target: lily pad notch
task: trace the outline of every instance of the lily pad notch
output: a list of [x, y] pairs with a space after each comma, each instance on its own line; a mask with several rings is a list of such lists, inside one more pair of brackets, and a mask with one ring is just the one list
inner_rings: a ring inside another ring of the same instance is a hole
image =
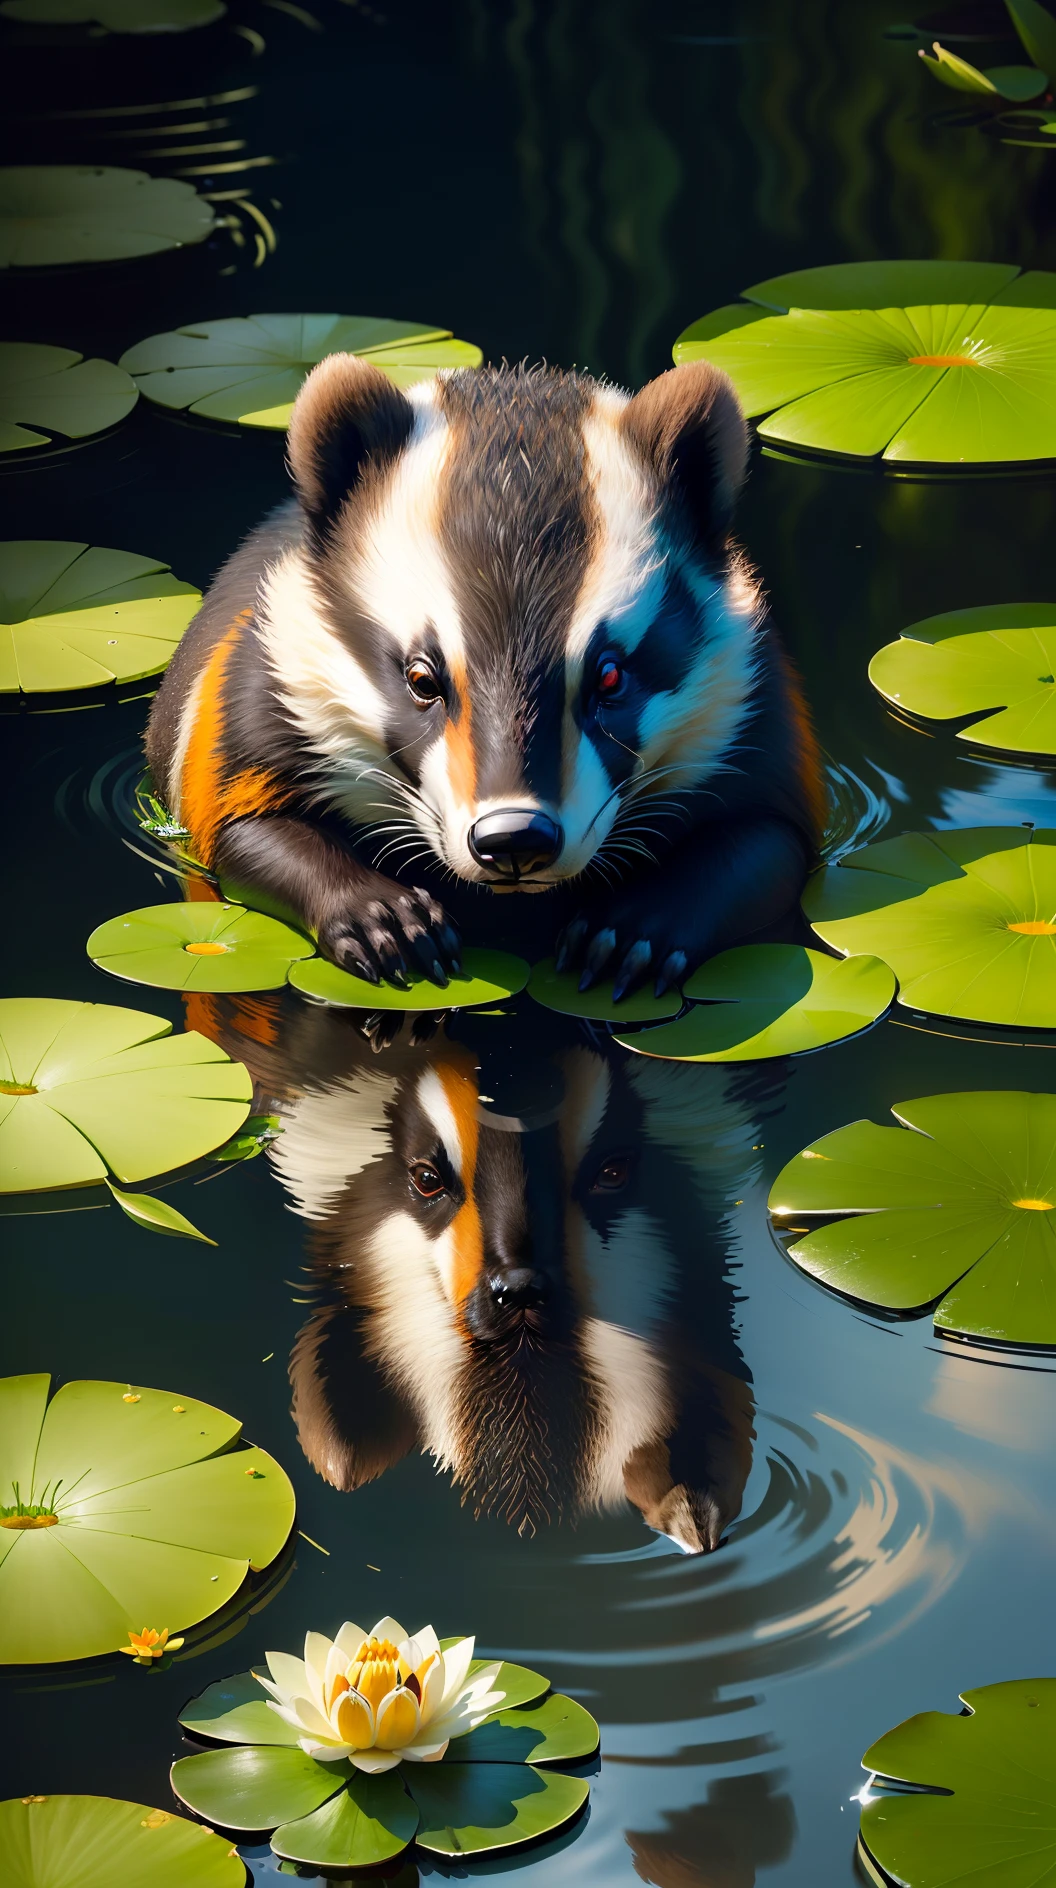
[[48, 693], [89, 689], [140, 680], [163, 672], [200, 602], [200, 591], [174, 577], [168, 566], [152, 558], [71, 541], [28, 540], [0, 542], [0, 693]]
[[984, 606], [949, 612], [914, 623], [902, 631], [900, 641], [885, 645], [871, 660], [868, 673], [873, 686], [899, 712], [928, 721], [966, 719], [968, 724], [956, 729], [956, 738], [981, 748], [1047, 758], [1056, 757], [1056, 604], [1006, 604]]
[[75, 350], [33, 343], [0, 342], [0, 454], [48, 446], [57, 438], [81, 439], [114, 427], [126, 417], [138, 401], [139, 392], [131, 376], [112, 363], [98, 358], [85, 359]]
[[896, 1129], [860, 1120], [824, 1136], [787, 1163], [770, 1190], [769, 1209], [778, 1230], [792, 1217], [818, 1221], [804, 1236], [800, 1226], [786, 1253], [796, 1265], [825, 1287], [882, 1312], [917, 1316], [933, 1306], [936, 1332], [995, 1344], [1044, 1347], [1056, 1345], [1056, 1096], [1018, 1091], [985, 1091], [939, 1095], [893, 1104]]

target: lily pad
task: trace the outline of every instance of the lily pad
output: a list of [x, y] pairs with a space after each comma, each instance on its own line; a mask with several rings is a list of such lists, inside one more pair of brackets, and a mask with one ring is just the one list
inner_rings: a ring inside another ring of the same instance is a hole
[[816, 873], [804, 893], [803, 907], [817, 935], [842, 953], [874, 953], [892, 968], [900, 984], [898, 1002], [928, 1012], [978, 1022], [1036, 1028], [1056, 1028], [1056, 832], [995, 827], [908, 834], [865, 847]]
[[807, 1235], [788, 1248], [791, 1259], [820, 1282], [854, 1299], [893, 1311], [915, 1311], [937, 1301], [936, 1328], [1004, 1343], [1056, 1345], [1056, 1095], [995, 1091], [932, 1096], [892, 1106], [900, 1129], [859, 1121], [829, 1134], [791, 1160], [776, 1179], [768, 1201], [772, 1215], [850, 1215]]
[[598, 1749], [600, 1734], [596, 1720], [577, 1702], [561, 1694], [552, 1693], [541, 1702], [528, 1709], [504, 1709], [467, 1734], [452, 1739], [442, 1762], [558, 1763], [579, 1763], [593, 1756]]
[[48, 165], [0, 167], [0, 268], [45, 266], [135, 258], [203, 241], [216, 225], [214, 208], [189, 184], [173, 178], [153, 178], [143, 171], [107, 166]]
[[261, 1683], [252, 1672], [244, 1672], [218, 1681], [189, 1703], [180, 1714], [180, 1725], [197, 1736], [233, 1744], [297, 1748], [298, 1731], [271, 1710]]
[[589, 1783], [584, 1779], [538, 1770], [525, 1763], [443, 1763], [418, 1766], [411, 1781], [420, 1819], [416, 1837], [417, 1846], [440, 1855], [455, 1856], [492, 1854], [549, 1834], [566, 1824], [581, 1810], [589, 1795]]
[[870, 1026], [885, 1012], [895, 995], [895, 979], [890, 969], [875, 956], [856, 956], [839, 960], [797, 945], [747, 945], [719, 954], [688, 979], [683, 992], [695, 1005], [675, 1022], [619, 1040], [626, 1047], [646, 1055], [702, 1062], [746, 1061], [809, 1051], [846, 1038]]
[[447, 987], [438, 986], [413, 969], [409, 973], [407, 990], [388, 984], [375, 985], [317, 957], [292, 965], [288, 981], [308, 997], [337, 1006], [369, 1010], [440, 1011], [495, 1002], [519, 993], [529, 981], [529, 965], [510, 953], [470, 948], [462, 952], [463, 975], [450, 977]]
[[150, 558], [70, 541], [31, 540], [0, 543], [0, 693], [63, 691], [136, 680], [163, 672], [200, 601], [200, 591], [174, 577], [167, 566]]
[[1017, 34], [1033, 62], [1051, 77], [1056, 77], [1056, 17], [1038, 0], [1006, 0], [1007, 10]]
[[146, 397], [164, 406], [243, 425], [282, 429], [288, 424], [294, 400], [311, 368], [329, 354], [347, 352], [369, 359], [402, 387], [433, 376], [439, 369], [480, 365], [483, 355], [475, 345], [455, 339], [450, 332], [421, 323], [329, 314], [260, 315], [191, 324], [170, 333], [152, 336], [126, 351], [120, 362]]
[[[966, 1713], [925, 1712], [909, 1719], [875, 1742], [862, 1759], [863, 1768], [875, 1773], [861, 1815], [859, 1853], [873, 1880], [894, 1880], [910, 1888], [967, 1888], [987, 1881], [1004, 1888], [1040, 1888], [1056, 1871], [1056, 1679], [1036, 1678], [993, 1684], [960, 1694]], [[911, 1788], [876, 1792], [878, 1776]]]
[[229, 1139], [249, 1114], [253, 1087], [246, 1068], [196, 1031], [174, 1035], [168, 1019], [122, 1008], [56, 999], [17, 998], [0, 1001], [0, 1194], [104, 1182], [108, 1167], [120, 1182], [134, 1182], [187, 1164]]
[[676, 360], [705, 359], [729, 372], [748, 417], [767, 415], [759, 427], [760, 437], [807, 449], [909, 464], [1022, 462], [1056, 457], [1056, 309], [946, 303], [854, 311], [795, 309], [709, 340], [676, 343]]
[[647, 987], [626, 995], [617, 1004], [613, 999], [613, 979], [609, 978], [583, 993], [579, 989], [580, 971], [558, 972], [551, 957], [533, 967], [527, 985], [530, 996], [543, 1007], [559, 1013], [594, 1021], [623, 1024], [658, 1021], [676, 1016], [682, 1007], [682, 998], [678, 990], [670, 990], [658, 999]]
[[131, 377], [112, 363], [97, 358], [85, 359], [74, 350], [38, 344], [0, 342], [0, 452], [11, 452], [48, 444], [50, 434], [80, 439], [118, 424], [135, 406], [140, 394]]
[[414, 1837], [420, 1816], [398, 1772], [372, 1776], [355, 1771], [343, 1789], [315, 1812], [277, 1828], [270, 1843], [274, 1852], [284, 1859], [324, 1867], [359, 1868], [381, 1864], [401, 1853]]
[[198, 1815], [225, 1828], [237, 1831], [269, 1830], [310, 1814], [336, 1795], [355, 1773], [346, 1761], [322, 1763], [295, 1747], [251, 1745], [207, 1751], [176, 1760], [169, 1775], [175, 1795]]
[[299, 932], [273, 918], [235, 904], [204, 901], [158, 905], [136, 910], [103, 923], [92, 932], [86, 947], [89, 957], [102, 969], [126, 980], [162, 988], [215, 992], [248, 992], [282, 987], [293, 962], [313, 956], [315, 945]]
[[[249, 1569], [263, 1568], [277, 1558], [295, 1519], [293, 1488], [279, 1464], [259, 1448], [237, 1449], [239, 1421], [193, 1398], [116, 1382], [67, 1382], [48, 1404], [47, 1374], [0, 1379], [0, 1487], [10, 1512], [0, 1516], [0, 1664], [36, 1664], [84, 1658], [115, 1650], [144, 1625], [180, 1630], [212, 1615], [238, 1591]], [[13, 1501], [47, 1506], [48, 1514], [29, 1523], [10, 1510]]]
[[1, 0], [0, 15], [23, 23], [69, 25], [96, 23], [110, 32], [124, 34], [156, 34], [180, 32], [210, 24], [225, 16], [227, 10], [222, 0]]
[[956, 91], [1019, 102], [1025, 102], [1042, 95], [1048, 83], [1046, 73], [1032, 66], [1018, 65], [980, 69], [935, 42], [931, 52], [921, 48], [917, 54], [926, 66], [941, 83]]
[[246, 1868], [230, 1843], [200, 1825], [166, 1811], [107, 1797], [63, 1795], [12, 1799], [0, 1804], [0, 1852], [3, 1856], [5, 1888], [243, 1888]]
[[1027, 754], [1056, 755], [1056, 604], [1004, 604], [950, 612], [914, 623], [902, 632], [901, 639], [880, 649], [869, 664], [869, 679], [886, 699], [907, 713], [933, 720], [983, 714], [983, 719], [957, 730], [957, 737], [974, 745]]
[[1005, 301], [1013, 284], [1022, 279], [1018, 265], [917, 259], [864, 261], [827, 265], [794, 271], [761, 281], [742, 291], [744, 300], [784, 313], [792, 308], [842, 310], [877, 309], [939, 303], [987, 303]]

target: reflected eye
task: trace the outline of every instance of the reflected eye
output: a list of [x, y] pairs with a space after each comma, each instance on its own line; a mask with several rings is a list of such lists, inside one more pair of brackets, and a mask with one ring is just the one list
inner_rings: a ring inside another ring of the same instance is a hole
[[628, 1156], [615, 1156], [605, 1161], [598, 1170], [591, 1184], [591, 1192], [613, 1192], [621, 1190], [626, 1186], [629, 1175], [630, 1162]]
[[625, 682], [625, 672], [612, 656], [603, 658], [599, 665], [596, 680], [596, 690], [600, 698], [610, 700], [618, 696], [623, 690]]
[[406, 678], [409, 689], [416, 702], [422, 705], [428, 705], [442, 698], [442, 687], [435, 673], [428, 663], [420, 659], [414, 659], [407, 665]]
[[426, 1159], [412, 1162], [409, 1171], [411, 1182], [422, 1198], [433, 1199], [447, 1191], [444, 1180], [434, 1165]]

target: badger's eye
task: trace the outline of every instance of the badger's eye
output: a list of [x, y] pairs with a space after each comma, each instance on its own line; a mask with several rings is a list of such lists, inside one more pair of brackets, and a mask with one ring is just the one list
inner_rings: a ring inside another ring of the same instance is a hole
[[622, 693], [625, 682], [625, 673], [617, 660], [611, 656], [606, 656], [599, 662], [595, 685], [598, 696], [604, 700], [614, 699]]
[[422, 705], [427, 705], [442, 698], [443, 691], [439, 680], [430, 665], [422, 659], [413, 659], [406, 667], [406, 678], [409, 689], [416, 702]]
[[626, 1186], [629, 1175], [630, 1161], [628, 1155], [610, 1157], [600, 1166], [591, 1184], [591, 1192], [613, 1192], [622, 1190]]
[[410, 1164], [409, 1172], [411, 1181], [420, 1196], [426, 1199], [435, 1199], [447, 1190], [444, 1180], [434, 1165], [426, 1160], [417, 1160]]

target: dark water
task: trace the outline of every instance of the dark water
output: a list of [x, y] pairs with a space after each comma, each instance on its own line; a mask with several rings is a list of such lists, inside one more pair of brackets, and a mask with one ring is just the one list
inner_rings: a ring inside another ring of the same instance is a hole
[[[347, 1021], [266, 999], [201, 1006], [189, 1020], [218, 1034], [288, 1115], [281, 1177], [264, 1160], [166, 1190], [219, 1247], [148, 1238], [110, 1208], [65, 1197], [60, 1211], [5, 1218], [2, 1370], [142, 1380], [229, 1408], [295, 1478], [303, 1534], [287, 1584], [228, 1641], [155, 1675], [106, 1665], [3, 1686], [9, 1745], [0, 1795], [87, 1790], [165, 1804], [179, 1708], [192, 1692], [317, 1628], [392, 1612], [540, 1667], [599, 1716], [604, 1749], [585, 1827], [517, 1863], [530, 1880], [716, 1888], [851, 1882], [861, 1750], [909, 1712], [954, 1706], [958, 1689], [1052, 1669], [1052, 1366], [939, 1341], [929, 1320], [887, 1325], [828, 1298], [788, 1266], [766, 1229], [766, 1187], [793, 1151], [830, 1128], [916, 1095], [961, 1088], [1048, 1088], [1052, 1050], [895, 1021], [820, 1055], [737, 1073], [640, 1062], [555, 1022], [464, 1019], [417, 1051], [403, 1038], [377, 1058]], [[709, 5], [703, 0], [473, 0], [431, 6], [311, 0], [313, 25], [264, 1], [238, 0], [227, 23], [164, 44], [24, 34], [6, 62], [14, 158], [123, 161], [168, 174], [206, 163], [185, 148], [218, 140], [236, 145], [200, 188], [247, 189], [279, 238], [258, 269], [253, 217], [202, 250], [119, 266], [27, 276], [5, 286], [4, 334], [116, 356], [141, 336], [197, 318], [286, 308], [424, 316], [479, 341], [488, 356], [578, 362], [632, 385], [663, 369], [679, 328], [749, 283], [788, 266], [883, 255], [968, 257], [1056, 267], [1048, 156], [934, 121], [946, 104], [907, 46], [882, 37], [899, 2]], [[1051, 478], [923, 480], [809, 466], [757, 455], [740, 525], [803, 674], [834, 774], [836, 842], [919, 826], [1054, 820], [1053, 775], [980, 761], [891, 719], [865, 679], [867, 658], [905, 623], [944, 608], [1053, 595]], [[560, 1341], [505, 1403], [499, 1374], [468, 1376], [439, 1309], [423, 1322], [411, 1240], [375, 1238], [390, 1151], [382, 1107], [399, 1114], [424, 1072], [479, 1064], [484, 1134], [517, 1141], [535, 1214], [551, 1216], [564, 1320]], [[86, 961], [82, 941], [104, 917], [172, 894], [128, 841], [145, 700], [6, 719], [5, 990], [138, 1004], [184, 1021], [182, 1004], [160, 991], [132, 997]], [[282, 439], [183, 421], [143, 404], [115, 434], [4, 468], [5, 535], [65, 537], [154, 553], [199, 585], [282, 487]], [[599, 1513], [644, 1434], [668, 1442], [674, 1480], [744, 1504], [719, 1554], [694, 1558], [643, 1522], [660, 1485]], [[329, 1488], [304, 1458], [291, 1417], [287, 1362], [305, 1326], [295, 1377], [306, 1441], [322, 1423], [376, 1475], [354, 1494]], [[311, 1147], [337, 1212], [316, 1224], [285, 1210]], [[392, 1294], [387, 1341], [401, 1349], [402, 1390], [381, 1392], [372, 1356]]]

